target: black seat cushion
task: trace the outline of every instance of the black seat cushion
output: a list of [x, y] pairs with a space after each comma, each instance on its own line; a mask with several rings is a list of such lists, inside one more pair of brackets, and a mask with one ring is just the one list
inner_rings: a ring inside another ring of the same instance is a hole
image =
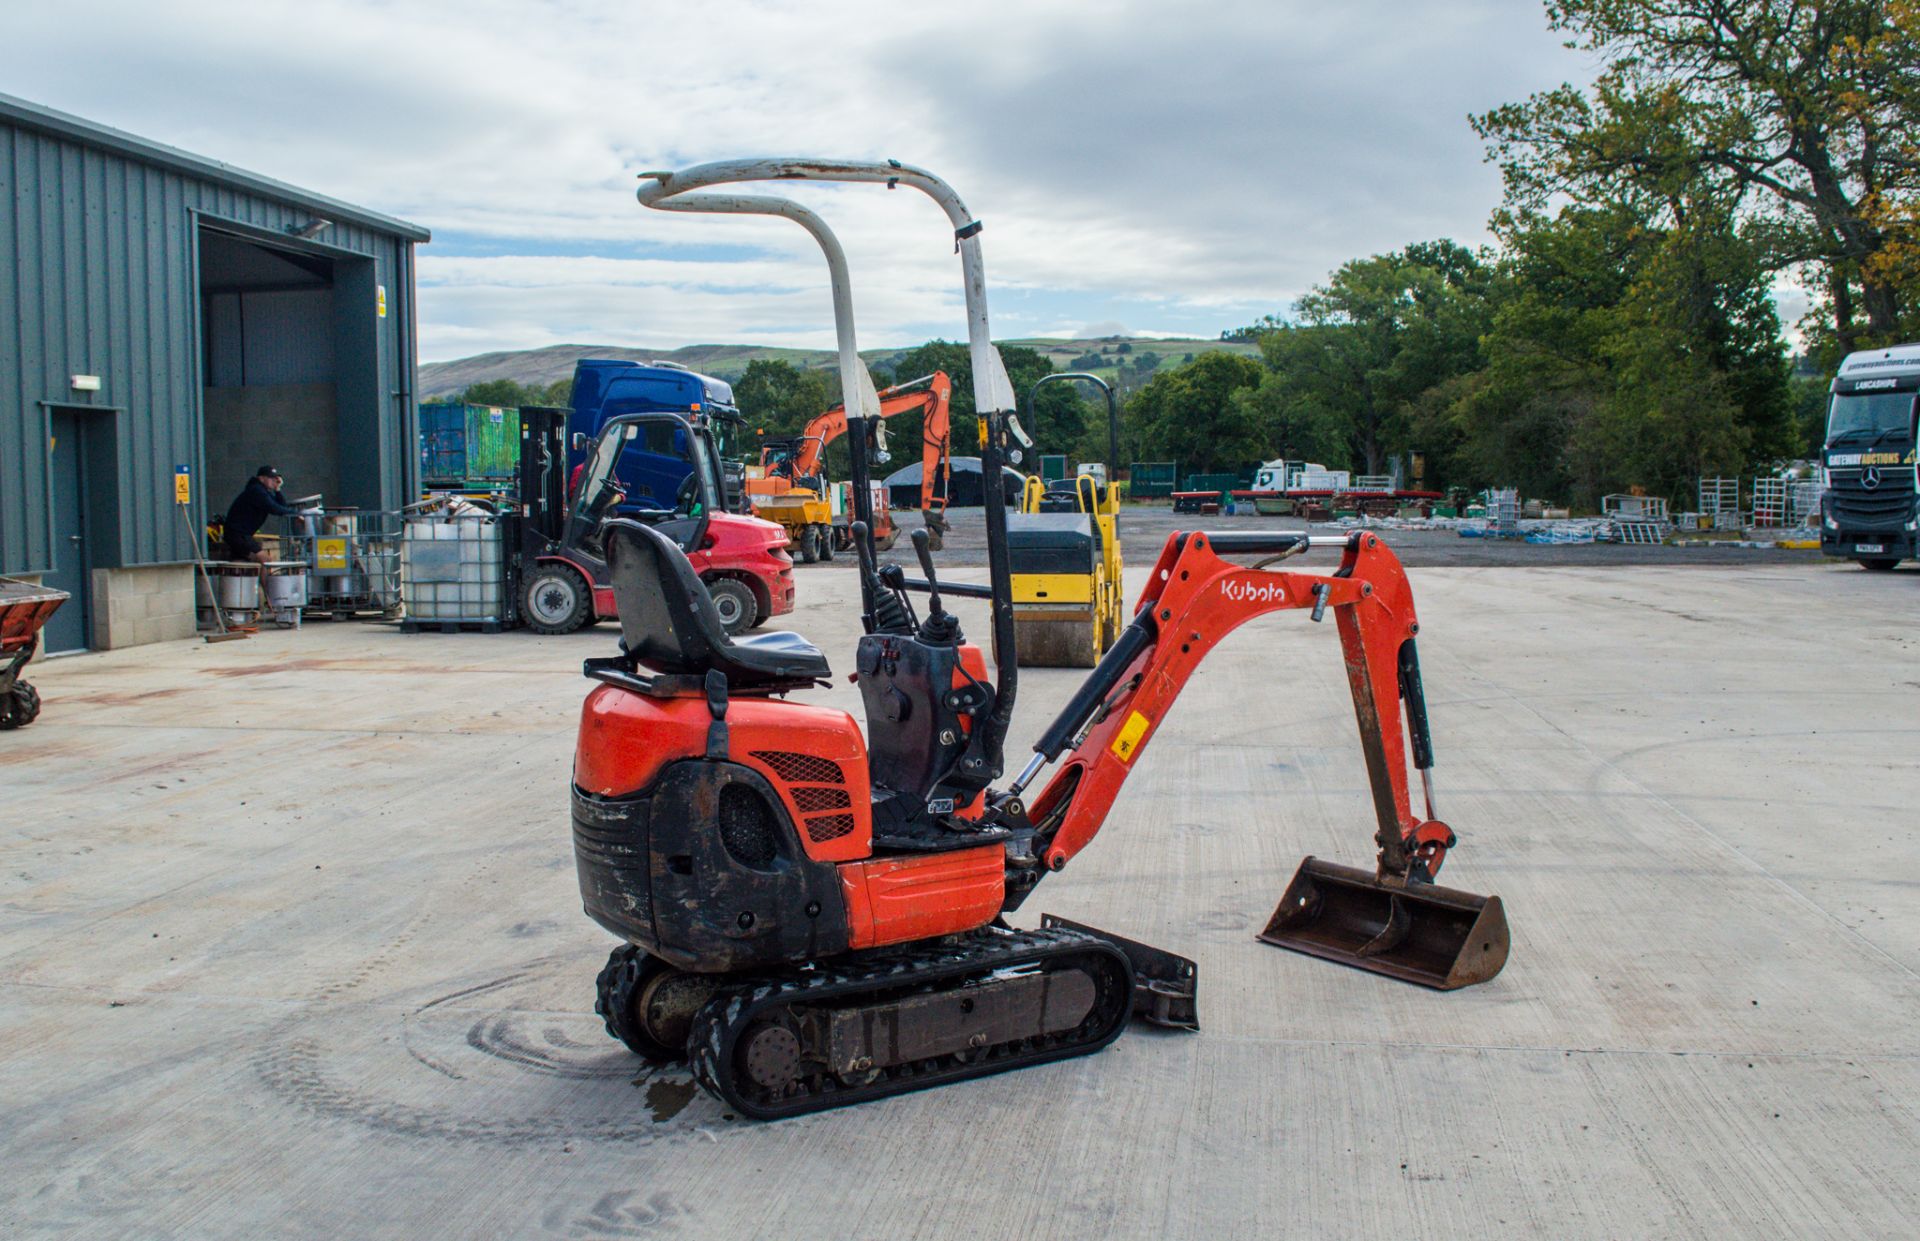
[[625, 518], [606, 521], [604, 529], [609, 575], [627, 653], [637, 662], [664, 674], [702, 676], [710, 669], [720, 670], [732, 688], [749, 689], [801, 684], [831, 676], [828, 662], [819, 649], [795, 632], [774, 632], [737, 640], [729, 637], [720, 623], [707, 590], [679, 545], [654, 528]]

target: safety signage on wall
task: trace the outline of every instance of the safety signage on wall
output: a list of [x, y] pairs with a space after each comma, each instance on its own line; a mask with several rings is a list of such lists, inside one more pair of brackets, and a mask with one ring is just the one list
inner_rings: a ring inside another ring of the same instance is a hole
[[176, 503], [180, 505], [186, 505], [190, 503], [190, 471], [187, 465], [177, 465], [174, 472], [174, 491]]
[[385, 286], [380, 284], [377, 288], [377, 317], [384, 319], [387, 315], [387, 300]]

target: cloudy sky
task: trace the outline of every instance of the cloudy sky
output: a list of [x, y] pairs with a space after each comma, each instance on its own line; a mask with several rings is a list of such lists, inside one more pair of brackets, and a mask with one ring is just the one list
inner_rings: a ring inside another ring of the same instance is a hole
[[[649, 213], [631, 197], [636, 172], [754, 154], [902, 159], [944, 175], [982, 221], [996, 337], [1150, 333], [1209, 335], [1283, 309], [1343, 260], [1442, 235], [1478, 243], [1500, 188], [1465, 115], [1593, 71], [1546, 29], [1538, 0], [1279, 0], [1193, 4], [976, 0], [966, 4], [470, 0], [172, 0], [15, 0], [0, 7], [0, 90], [417, 222], [435, 234], [419, 259], [422, 359], [567, 342], [656, 346], [732, 342], [830, 346], [833, 332], [823, 264], [811, 241], [786, 221]], [[847, 243], [863, 347], [964, 335], [957, 267], [944, 219], [923, 195], [852, 186], [800, 188]]]

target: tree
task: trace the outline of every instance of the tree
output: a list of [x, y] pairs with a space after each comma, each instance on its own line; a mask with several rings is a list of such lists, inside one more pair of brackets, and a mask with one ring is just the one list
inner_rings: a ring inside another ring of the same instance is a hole
[[1221, 342], [1246, 343], [1256, 343], [1261, 336], [1288, 326], [1284, 319], [1273, 315], [1265, 315], [1253, 324], [1239, 328], [1223, 330], [1220, 334]]
[[798, 434], [807, 422], [832, 406], [836, 400], [822, 371], [798, 366], [783, 360], [753, 359], [732, 386], [736, 405], [745, 421], [745, 430], [750, 437], [787, 438]]
[[1608, 63], [1589, 93], [1565, 85], [1471, 119], [1505, 173], [1509, 206], [1517, 212], [1542, 210], [1556, 194], [1587, 204], [1631, 207], [1657, 223], [1690, 227], [1678, 213], [1690, 202], [1745, 221], [1772, 271], [1801, 267], [1824, 300], [1839, 350], [1892, 342], [1914, 329], [1920, 281], [1920, 142], [1920, 4], [1899, 0], [1546, 0], [1549, 24], [1571, 35], [1569, 44], [1604, 56]]
[[549, 406], [566, 407], [570, 402], [572, 380], [570, 376], [546, 385], [528, 385], [509, 378], [501, 378], [476, 382], [462, 391], [455, 399], [464, 404], [517, 408], [524, 406]]
[[1525, 492], [1595, 506], [1602, 495], [1638, 484], [1675, 500], [1689, 493], [1697, 475], [1730, 473], [1794, 452], [1795, 440], [1786, 364], [1768, 276], [1757, 245], [1730, 219], [1689, 211], [1689, 227], [1654, 228], [1629, 206], [1568, 206], [1552, 217], [1528, 214], [1495, 220], [1507, 256], [1492, 291], [1492, 323], [1484, 338], [1485, 367], [1446, 388], [1444, 408], [1426, 411], [1455, 432], [1455, 478], [1477, 485], [1518, 486]]
[[1238, 469], [1260, 460], [1264, 441], [1247, 410], [1234, 399], [1236, 393], [1256, 387], [1262, 379], [1262, 367], [1255, 360], [1235, 353], [1207, 352], [1188, 365], [1157, 374], [1127, 400], [1123, 425], [1129, 446], [1146, 459], [1170, 459], [1195, 472], [1218, 472]]
[[1479, 366], [1478, 338], [1488, 322], [1485, 294], [1490, 275], [1475, 254], [1450, 241], [1437, 241], [1345, 264], [1327, 283], [1302, 298], [1297, 307], [1299, 320], [1262, 333], [1259, 340], [1269, 374], [1242, 403], [1274, 446], [1361, 467], [1366, 474], [1386, 473], [1389, 454], [1409, 445], [1413, 414], [1422, 394]]

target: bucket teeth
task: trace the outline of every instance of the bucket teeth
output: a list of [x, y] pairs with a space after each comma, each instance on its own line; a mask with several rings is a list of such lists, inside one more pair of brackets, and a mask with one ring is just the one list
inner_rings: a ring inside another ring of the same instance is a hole
[[1373, 872], [1307, 857], [1302, 863], [1259, 939], [1271, 944], [1390, 977], [1448, 991], [1490, 980], [1504, 968], [1511, 938], [1500, 899], [1427, 883], [1384, 880]]

